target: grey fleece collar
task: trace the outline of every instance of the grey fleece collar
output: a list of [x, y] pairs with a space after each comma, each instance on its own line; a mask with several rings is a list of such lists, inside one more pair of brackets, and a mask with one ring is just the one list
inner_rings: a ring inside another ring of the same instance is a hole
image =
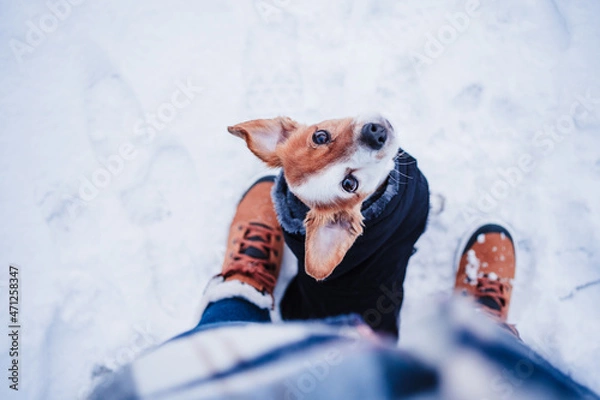
[[[289, 189], [282, 170], [275, 180], [275, 184], [271, 194], [280, 224], [285, 231], [292, 234], [296, 234], [305, 235], [304, 219], [310, 209], [296, 197]], [[391, 171], [389, 176], [385, 185], [385, 189], [374, 194], [363, 203], [361, 212], [365, 220], [365, 223], [378, 217], [392, 198], [399, 193], [401, 185], [406, 183], [402, 181], [401, 177], [406, 175], [401, 172], [402, 167], [406, 165], [403, 161], [402, 155], [405, 153], [400, 149], [395, 159], [395, 168]]]

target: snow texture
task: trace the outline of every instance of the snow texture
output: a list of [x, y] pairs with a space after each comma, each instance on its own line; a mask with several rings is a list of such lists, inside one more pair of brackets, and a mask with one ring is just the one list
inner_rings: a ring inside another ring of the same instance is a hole
[[[6, 301], [8, 265], [13, 262], [21, 267], [22, 379], [18, 398], [41, 399], [83, 398], [97, 376], [125, 364], [143, 351], [193, 326], [200, 297], [209, 278], [219, 272], [228, 226], [240, 194], [265, 170], [239, 139], [228, 134], [225, 127], [250, 118], [286, 115], [307, 123], [374, 110], [388, 116], [401, 136], [401, 146], [416, 158], [429, 181], [438, 205], [409, 265], [402, 322], [404, 328], [418, 316], [427, 299], [449, 296], [454, 282], [453, 254], [460, 239], [481, 221], [507, 221], [518, 246], [518, 266], [510, 318], [526, 343], [576, 380], [600, 392], [600, 310], [600, 232], [600, 24], [600, 3], [581, 0], [436, 1], [316, 0], [197, 1], [117, 0], [98, 1], [32, 0], [0, 3], [0, 253], [2, 301]], [[3, 383], [1, 398], [15, 396]], [[1, 365], [8, 366], [8, 354], [2, 350]], [[8, 348], [8, 337], [3, 334], [2, 349]]]
[[471, 249], [467, 253], [467, 263], [465, 268], [465, 272], [469, 280], [471, 285], [475, 285], [479, 274], [478, 275], [480, 264], [480, 260], [478, 259], [475, 251]]

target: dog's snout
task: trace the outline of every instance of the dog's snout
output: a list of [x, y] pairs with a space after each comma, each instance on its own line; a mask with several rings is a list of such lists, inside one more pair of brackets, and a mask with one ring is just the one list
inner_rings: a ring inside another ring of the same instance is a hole
[[375, 123], [367, 123], [362, 127], [361, 134], [361, 141], [367, 145], [370, 148], [374, 150], [380, 150], [384, 145], [387, 139], [388, 135], [387, 129], [383, 125]]

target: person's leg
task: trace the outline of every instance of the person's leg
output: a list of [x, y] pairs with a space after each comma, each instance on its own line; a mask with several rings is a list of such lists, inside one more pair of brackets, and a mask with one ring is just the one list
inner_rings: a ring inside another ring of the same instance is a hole
[[226, 253], [221, 272], [210, 281], [204, 293], [201, 306], [201, 317], [197, 326], [181, 336], [188, 335], [199, 330], [215, 327], [224, 323], [241, 322], [271, 322], [269, 310], [273, 308], [273, 291], [280, 271], [283, 248], [283, 236], [273, 206], [270, 194], [275, 177], [269, 176], [260, 179], [249, 188], [240, 202], [230, 227]]
[[205, 310], [198, 325], [199, 326], [222, 322], [270, 322], [270, 314], [268, 309], [260, 308], [256, 305], [240, 297], [228, 298], [209, 304]]
[[[473, 303], [457, 296], [455, 298], [432, 307], [423, 306], [418, 317], [405, 324], [402, 333], [402, 350], [389, 353], [402, 364], [407, 358], [420, 360], [433, 370], [438, 378], [433, 398], [470, 400], [481, 399], [542, 399], [547, 400], [580, 399], [600, 400], [595, 394], [566, 375], [536, 353], [496, 319], [488, 317], [486, 312], [473, 307]], [[348, 380], [352, 380], [352, 375], [346, 374]], [[406, 373], [400, 369], [399, 374]]]
[[[403, 333], [404, 347], [418, 358], [423, 357], [438, 376], [435, 398], [458, 398], [465, 399], [498, 398], [587, 399], [598, 400], [598, 396], [563, 373], [533, 351], [521, 340], [515, 327], [507, 322], [516, 267], [515, 248], [512, 237], [507, 229], [499, 225], [489, 224], [477, 229], [467, 240], [459, 255], [455, 284], [456, 298], [424, 313], [412, 325], [408, 324]], [[395, 356], [401, 361], [407, 354], [399, 351]], [[471, 301], [462, 301], [463, 297]]]

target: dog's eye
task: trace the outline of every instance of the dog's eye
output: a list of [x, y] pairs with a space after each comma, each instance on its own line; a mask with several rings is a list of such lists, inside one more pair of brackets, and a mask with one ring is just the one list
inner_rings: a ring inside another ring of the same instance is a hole
[[324, 130], [318, 130], [313, 134], [312, 139], [315, 144], [320, 145], [326, 144], [330, 142], [331, 138], [329, 132], [328, 132]]
[[358, 180], [352, 175], [347, 175], [344, 179], [341, 184], [343, 189], [344, 190], [349, 193], [354, 193], [358, 188]]

